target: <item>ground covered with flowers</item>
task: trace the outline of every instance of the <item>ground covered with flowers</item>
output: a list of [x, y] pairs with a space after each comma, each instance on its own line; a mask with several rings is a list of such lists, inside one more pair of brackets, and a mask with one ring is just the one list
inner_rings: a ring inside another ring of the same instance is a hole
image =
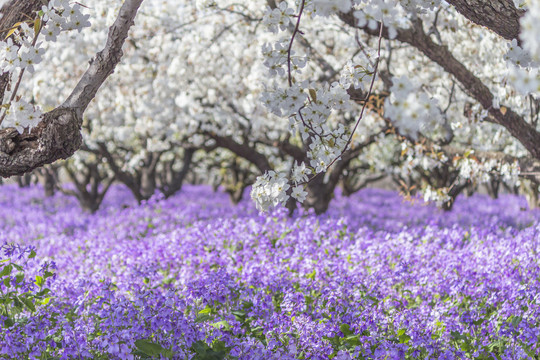
[[122, 188], [113, 188], [101, 210], [93, 216], [81, 212], [73, 200], [60, 195], [45, 199], [40, 188], [21, 189], [4, 185], [0, 189], [0, 303], [0, 358], [13, 359], [360, 359], [535, 359], [540, 353], [540, 212], [526, 210], [525, 200], [510, 195], [494, 200], [479, 196], [458, 199], [453, 212], [445, 213], [421, 203], [409, 204], [393, 192], [367, 189], [346, 199], [338, 194], [328, 213], [321, 217], [305, 212], [289, 218], [281, 211], [260, 215], [248, 200], [234, 208], [224, 194], [202, 187], [186, 187], [182, 194], [167, 200], [156, 198], [138, 207]]

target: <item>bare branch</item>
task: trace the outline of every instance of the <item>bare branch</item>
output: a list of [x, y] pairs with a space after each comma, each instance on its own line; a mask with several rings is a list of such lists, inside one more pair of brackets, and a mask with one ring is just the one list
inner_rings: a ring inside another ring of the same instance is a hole
[[214, 133], [205, 133], [216, 141], [217, 146], [227, 149], [237, 155], [247, 160], [257, 167], [262, 173], [267, 171], [272, 170], [272, 168], [267, 158], [253, 147], [247, 144], [243, 144], [239, 143], [229, 136], [221, 136]]

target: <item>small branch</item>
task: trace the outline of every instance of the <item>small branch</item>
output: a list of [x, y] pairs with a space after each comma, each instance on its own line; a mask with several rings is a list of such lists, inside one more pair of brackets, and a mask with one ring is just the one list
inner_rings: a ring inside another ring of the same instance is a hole
[[347, 142], [339, 156], [336, 157], [327, 167], [327, 169], [333, 165], [345, 152], [350, 145], [352, 141], [354, 135], [364, 115], [368, 102], [368, 100], [372, 93], [378, 69], [378, 66], [380, 62], [380, 58], [382, 38], [383, 30], [384, 26], [381, 21], [380, 26], [378, 42], [378, 55], [373, 72], [373, 74], [367, 96], [362, 107], [360, 114], [351, 133]]
[[292, 85], [291, 62], [291, 56], [292, 46], [295, 38], [299, 31], [299, 27], [304, 8], [305, 4], [305, 0], [302, 0], [297, 20], [295, 28], [291, 37], [291, 38], [287, 52], [288, 77], [288, 81], [290, 88]]
[[[12, 103], [16, 96], [21, 82], [26, 69], [27, 68], [23, 68], [20, 72], [19, 76], [12, 93], [9, 102], [10, 105]], [[40, 21], [39, 29], [37, 33], [36, 33], [32, 42], [32, 48], [36, 45], [39, 35], [43, 27], [43, 25]], [[6, 109], [0, 118], [0, 125], [1, 125], [6, 116], [8, 111]]]

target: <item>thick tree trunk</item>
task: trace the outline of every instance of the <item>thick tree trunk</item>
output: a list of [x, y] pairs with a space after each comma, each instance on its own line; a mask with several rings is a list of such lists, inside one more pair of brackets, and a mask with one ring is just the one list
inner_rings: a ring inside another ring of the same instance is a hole
[[523, 181], [520, 186], [520, 192], [524, 193], [530, 209], [536, 209], [540, 207], [540, 184], [536, 182], [532, 181]]
[[324, 182], [324, 174], [320, 174], [320, 175], [316, 177], [308, 184], [307, 189], [308, 195], [306, 199], [303, 204], [304, 208], [313, 208], [316, 214], [321, 214], [327, 211], [330, 203], [334, 196], [335, 183], [333, 187], [332, 185]]
[[196, 150], [195, 148], [188, 148], [184, 150], [183, 165], [180, 171], [175, 171], [173, 167], [176, 159], [176, 156], [169, 164], [165, 164], [164, 169], [165, 174], [162, 177], [162, 182], [160, 185], [160, 189], [163, 194], [167, 198], [175, 194], [180, 191], [182, 187], [191, 166], [194, 154]]
[[17, 178], [17, 183], [20, 188], [24, 188], [29, 187], [32, 183], [33, 174], [29, 173], [26, 173], [26, 174], [19, 176], [15, 177]]
[[497, 179], [494, 179], [485, 184], [486, 188], [486, 189], [489, 196], [494, 199], [498, 199], [499, 195], [499, 191], [501, 183], [501, 181]]
[[50, 197], [54, 195], [57, 187], [56, 182], [56, 178], [51, 172], [56, 170], [51, 169], [47, 169], [44, 173], [43, 178], [43, 183], [45, 195], [46, 197]]
[[146, 200], [153, 196], [157, 188], [156, 183], [156, 174], [155, 169], [147, 168], [143, 168], [141, 171], [140, 185], [139, 190], [140, 197], [142, 200]]

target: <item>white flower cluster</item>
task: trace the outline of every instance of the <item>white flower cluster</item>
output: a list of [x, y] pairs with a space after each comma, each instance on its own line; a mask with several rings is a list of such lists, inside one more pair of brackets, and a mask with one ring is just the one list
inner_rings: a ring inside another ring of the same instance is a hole
[[363, 27], [367, 26], [369, 29], [375, 30], [379, 27], [378, 22], [382, 22], [389, 32], [390, 39], [396, 38], [398, 28], [406, 28], [410, 27], [410, 22], [406, 14], [400, 6], [400, 1], [396, 0], [374, 0], [372, 1], [362, 1], [357, 7], [357, 9], [354, 14], [358, 21], [358, 26]]
[[[468, 150], [463, 155], [455, 156], [450, 163], [448, 158], [440, 148], [436, 146], [431, 149], [427, 149], [423, 144], [410, 144], [404, 141], [401, 145], [404, 158], [402, 169], [404, 175], [412, 175], [417, 167], [425, 171], [431, 171], [436, 168], [440, 168], [443, 164], [451, 164], [458, 172], [459, 179], [468, 181], [474, 184], [484, 184], [494, 179], [498, 179], [511, 186], [519, 184], [520, 167], [517, 162], [510, 163], [500, 159], [480, 159], [474, 154], [474, 150]], [[425, 201], [434, 202], [439, 206], [451, 200], [448, 193], [452, 187], [433, 188], [426, 183], [421, 189]]]
[[258, 177], [252, 188], [251, 197], [255, 202], [257, 209], [261, 211], [265, 211], [280, 204], [282, 205], [286, 203], [288, 196], [287, 192], [290, 186], [284, 173], [277, 173], [273, 171], [269, 171], [263, 175]]
[[448, 159], [444, 153], [439, 151], [426, 151], [425, 146], [421, 144], [414, 144], [407, 142], [401, 142], [401, 155], [404, 159], [401, 169], [402, 173], [408, 175], [412, 174], [416, 167], [428, 171], [430, 171], [439, 167], [443, 163], [447, 161]]
[[78, 3], [75, 2], [70, 4], [69, 0], [52, 0], [47, 6], [43, 6], [41, 11], [42, 19], [45, 24], [42, 30], [46, 37], [46, 41], [56, 41], [58, 35], [63, 31], [77, 30], [79, 32], [84, 28], [90, 26], [89, 15], [82, 13], [82, 6]]
[[19, 70], [26, 69], [30, 73], [34, 72], [34, 65], [40, 63], [42, 59], [43, 50], [40, 43], [33, 47], [32, 43], [26, 40], [34, 31], [26, 23], [22, 23], [20, 27], [20, 31], [15, 34], [16, 41], [15, 43], [11, 37], [5, 41], [0, 43], [0, 71], [5, 72], [12, 72], [18, 69]]
[[337, 12], [341, 12], [346, 13], [351, 10], [352, 6], [351, 0], [313, 0], [312, 4], [313, 8], [313, 14], [320, 16], [329, 16]]
[[418, 133], [425, 128], [435, 128], [442, 120], [442, 113], [438, 106], [438, 101], [434, 98], [430, 97], [417, 86], [410, 81], [406, 76], [397, 77], [392, 78], [393, 84], [390, 90], [392, 95], [385, 100], [385, 116], [391, 120], [403, 135], [406, 135], [414, 139], [418, 138]]
[[[264, 65], [268, 68], [270, 76], [285, 76], [288, 57], [288, 48], [290, 39], [282, 38], [273, 44], [265, 43], [262, 48], [262, 52], [264, 59]], [[306, 64], [306, 58], [301, 56], [294, 56], [295, 52], [291, 49], [291, 71], [295, 73], [300, 73], [302, 68], [304, 68]]]
[[263, 18], [263, 24], [265, 24], [272, 33], [277, 33], [278, 30], [285, 31], [290, 22], [290, 18], [294, 15], [294, 10], [288, 6], [287, 2], [286, 1], [279, 3], [278, 7], [274, 9], [268, 8]]
[[438, 188], [436, 189], [427, 184], [422, 190], [424, 202], [431, 202], [435, 203], [439, 207], [448, 202], [451, 201], [451, 197], [448, 194], [450, 188]]
[[521, 26], [521, 30], [520, 37], [523, 42], [525, 50], [527, 50], [535, 61], [540, 61], [540, 39], [538, 36], [538, 32], [537, 30], [540, 19], [540, 1], [529, 1], [529, 5], [528, 10], [525, 14], [520, 21]]
[[42, 113], [40, 108], [29, 103], [21, 99], [21, 100], [11, 103], [10, 107], [6, 111], [6, 117], [4, 123], [4, 127], [14, 127], [19, 133], [23, 133], [25, 128], [29, 128], [30, 130], [38, 124], [40, 120]]
[[434, 10], [441, 4], [441, 0], [400, 0], [400, 4], [407, 10], [409, 11], [413, 11], [421, 13], [425, 12], [427, 10]]
[[[47, 41], [55, 41], [60, 31], [79, 30], [90, 25], [88, 19], [89, 15], [84, 15], [81, 10], [81, 5], [77, 3], [70, 4], [68, 0], [52, 0], [49, 4], [43, 6], [35, 20], [18, 24], [8, 32], [8, 38], [0, 43], [0, 72], [9, 72], [11, 76], [22, 77], [26, 70], [29, 74], [34, 72], [34, 65], [41, 63], [45, 50], [37, 39], [40, 33], [44, 33]], [[4, 109], [2, 127], [15, 127], [20, 134], [26, 128], [31, 129], [37, 125], [42, 114], [40, 108], [24, 100], [13, 101], [18, 98], [15, 93], [6, 93], [7, 102], [0, 106]]]
[[529, 53], [518, 45], [517, 40], [513, 39], [508, 45], [508, 52], [505, 54], [504, 59], [515, 65], [525, 68], [538, 67], [538, 62], [534, 61]]
[[509, 50], [505, 57], [506, 60], [510, 62], [509, 69], [508, 80], [516, 89], [520, 94], [534, 94], [540, 97], [540, 75], [538, 71], [540, 64], [540, 39], [538, 36], [537, 25], [540, 21], [540, 2], [536, 1], [514, 0], [515, 7], [528, 9], [520, 21], [521, 25], [521, 30], [520, 37], [523, 43], [523, 48], [519, 47], [515, 38], [509, 45]]
[[510, 65], [508, 71], [508, 79], [511, 84], [515, 87], [518, 92], [524, 95], [535, 94], [540, 95], [540, 76], [539, 69], [535, 68], [533, 69], [529, 69], [521, 68], [516, 66]]
[[[475, 157], [467, 156], [454, 158], [453, 164], [459, 169], [459, 177], [466, 180], [469, 180], [475, 183], [486, 183], [495, 177], [500, 179], [507, 184], [512, 185], [518, 184], [520, 171], [519, 164], [516, 162], [510, 163], [499, 160], [491, 159], [481, 161]], [[471, 150], [468, 154], [472, 154]]]
[[[290, 196], [303, 203], [307, 194], [304, 188], [310, 176], [326, 171], [331, 164], [339, 159], [349, 142], [350, 132], [340, 123], [332, 125], [330, 119], [333, 112], [346, 111], [350, 108], [350, 97], [347, 91], [351, 86], [365, 90], [369, 87], [374, 75], [373, 61], [376, 56], [367, 52], [361, 58], [368, 66], [358, 65], [350, 61], [345, 65], [338, 81], [320, 86], [307, 80], [290, 82], [285, 88], [276, 81], [271, 85], [265, 85], [266, 89], [261, 96], [261, 101], [272, 114], [289, 119], [289, 130], [293, 136], [298, 136], [307, 147], [307, 155], [309, 159], [309, 166], [303, 163], [294, 165], [291, 172], [292, 191], [288, 194], [291, 185], [285, 173], [270, 172], [257, 179], [251, 195], [260, 210], [265, 210], [269, 207], [285, 203]], [[291, 74], [288, 73], [289, 66], [288, 62], [290, 38], [282, 38], [271, 44], [266, 43], [263, 47], [264, 64], [272, 76], [290, 77], [293, 73], [301, 75], [306, 65], [306, 58], [295, 56], [292, 50], [290, 54], [291, 64]], [[271, 32], [283, 31], [292, 20], [293, 11], [283, 2], [274, 10], [268, 9], [264, 17], [264, 21]], [[352, 6], [351, 1], [315, 1], [307, 2], [306, 9], [313, 15], [325, 16], [337, 11], [350, 11]]]

